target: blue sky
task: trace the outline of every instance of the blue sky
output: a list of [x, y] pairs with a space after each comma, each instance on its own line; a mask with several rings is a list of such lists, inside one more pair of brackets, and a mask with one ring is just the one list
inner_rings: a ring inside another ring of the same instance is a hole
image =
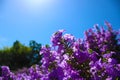
[[88, 29], [88, 28], [92, 28], [94, 24], [98, 24], [102, 26], [104, 25], [104, 21], [106, 20], [110, 22], [113, 26], [114, 29], [117, 30], [120, 28], [120, 1], [118, 0], [0, 0], [0, 47], [7, 46], [11, 46], [15, 40], [19, 40], [22, 43], [28, 45], [28, 44], [30, 40], [34, 40], [40, 43], [45, 44], [49, 44], [51, 35], [56, 31], [60, 29], [65, 29], [67, 34], [68, 33], [72, 34], [76, 37], [79, 38], [83, 38], [84, 34], [84, 31]]

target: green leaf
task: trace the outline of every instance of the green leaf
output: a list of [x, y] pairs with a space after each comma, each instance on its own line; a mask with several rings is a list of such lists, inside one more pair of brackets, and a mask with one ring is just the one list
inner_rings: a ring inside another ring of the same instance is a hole
[[93, 51], [94, 50], [90, 49], [87, 51], [91, 54]]

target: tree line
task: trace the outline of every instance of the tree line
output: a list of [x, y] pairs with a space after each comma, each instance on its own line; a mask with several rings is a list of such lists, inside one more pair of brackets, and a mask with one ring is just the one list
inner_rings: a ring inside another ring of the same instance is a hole
[[5, 47], [2, 49], [0, 49], [0, 64], [1, 66], [5, 65], [10, 67], [11, 70], [15, 70], [25, 67], [30, 67], [32, 65], [37, 64], [41, 65], [40, 64], [41, 55], [39, 55], [39, 52], [41, 48], [41, 44], [36, 42], [37, 41], [32, 40], [29, 42], [29, 46], [27, 46], [23, 45], [20, 41], [16, 40], [11, 47]]

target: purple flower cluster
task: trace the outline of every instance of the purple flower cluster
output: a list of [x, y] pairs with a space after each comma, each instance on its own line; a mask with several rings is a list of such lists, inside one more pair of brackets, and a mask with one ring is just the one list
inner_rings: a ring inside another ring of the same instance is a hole
[[69, 34], [63, 34], [64, 30], [60, 30], [53, 34], [51, 38], [52, 45], [48, 46], [48, 45], [42, 47], [41, 52], [40, 50], [40, 55], [42, 55], [42, 59], [41, 61], [42, 65], [41, 66], [35, 65], [30, 68], [27, 70], [21, 73], [15, 73], [11, 72], [7, 66], [3, 66], [1, 67], [0, 76], [0, 80], [119, 80], [120, 78], [120, 40], [119, 35], [120, 37], [120, 32], [114, 31], [112, 28], [110, 23], [106, 22], [105, 22], [108, 28], [108, 30], [105, 30], [103, 27], [99, 28], [96, 24], [94, 29], [90, 29], [85, 32], [85, 39], [81, 40], [82, 39], [76, 39], [73, 35]]

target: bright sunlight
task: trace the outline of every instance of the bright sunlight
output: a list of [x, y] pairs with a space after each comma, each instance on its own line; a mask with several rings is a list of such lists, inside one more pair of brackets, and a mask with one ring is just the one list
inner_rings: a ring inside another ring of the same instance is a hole
[[30, 13], [35, 13], [35, 14], [39, 12], [42, 12], [43, 13], [49, 10], [51, 10], [54, 5], [57, 1], [55, 0], [23, 0], [21, 1], [22, 3], [23, 8], [25, 13], [26, 11]]

